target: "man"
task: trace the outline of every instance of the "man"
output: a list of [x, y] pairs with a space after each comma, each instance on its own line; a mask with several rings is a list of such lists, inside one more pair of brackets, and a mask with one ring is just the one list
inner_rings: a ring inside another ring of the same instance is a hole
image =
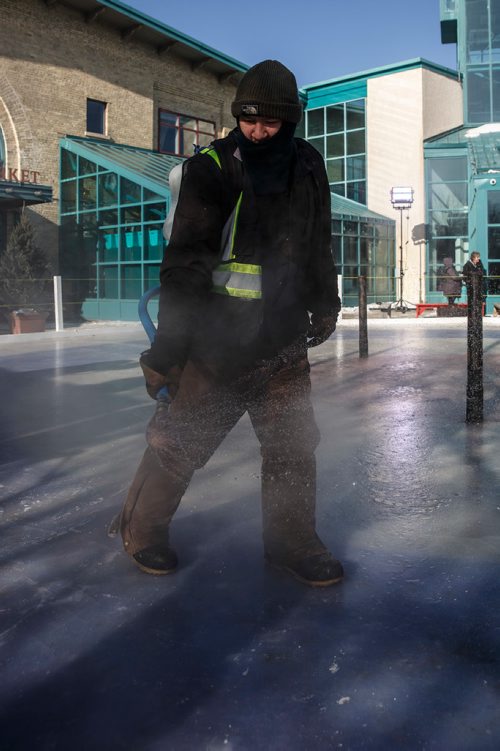
[[169, 525], [195, 470], [202, 467], [243, 414], [247, 411], [261, 446], [263, 536], [266, 561], [312, 586], [325, 586], [341, 581], [342, 566], [328, 551], [315, 531], [315, 449], [320, 439], [311, 404], [307, 346], [319, 345], [333, 333], [340, 307], [336, 272], [330, 249], [330, 194], [323, 159], [309, 144], [293, 135], [302, 113], [294, 75], [278, 61], [266, 60], [249, 69], [242, 79], [231, 107], [238, 126], [227, 136], [185, 162], [169, 243], [160, 271], [161, 287], [157, 334], [150, 350], [140, 357], [149, 395], [154, 397], [165, 384], [172, 400], [168, 406], [161, 400], [147, 431], [148, 446], [130, 489], [121, 517], [121, 531], [125, 549], [144, 572], [163, 575], [175, 571], [178, 558], [169, 541]]
[[482, 291], [483, 303], [487, 295], [487, 288], [486, 271], [480, 259], [480, 253], [477, 251], [473, 251], [470, 256], [470, 259], [464, 264], [462, 272], [463, 277], [466, 284], [468, 298], [471, 294], [472, 282], [472, 276], [477, 274], [481, 276], [482, 280], [481, 291]]

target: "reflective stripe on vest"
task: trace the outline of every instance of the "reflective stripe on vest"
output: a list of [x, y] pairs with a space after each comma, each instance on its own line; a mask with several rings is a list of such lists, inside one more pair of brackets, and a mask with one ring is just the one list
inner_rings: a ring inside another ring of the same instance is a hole
[[250, 300], [261, 299], [262, 295], [261, 282], [262, 274], [261, 265], [245, 264], [232, 261], [220, 264], [212, 273], [213, 291], [217, 293]]
[[221, 257], [222, 261], [228, 261], [234, 257], [234, 243], [236, 234], [236, 230], [243, 194], [241, 191], [236, 205], [225, 224], [221, 236]]
[[[262, 299], [262, 269], [260, 265], [235, 262], [234, 248], [238, 219], [243, 195], [241, 191], [236, 205], [225, 224], [221, 236], [221, 263], [212, 271], [213, 292], [249, 300]], [[200, 151], [214, 159], [220, 169], [222, 168], [219, 156], [213, 147], [208, 147]]]
[[220, 169], [222, 169], [222, 168], [219, 156], [214, 147], [209, 146], [202, 149], [201, 149], [199, 153], [207, 154], [209, 156], [214, 160]]

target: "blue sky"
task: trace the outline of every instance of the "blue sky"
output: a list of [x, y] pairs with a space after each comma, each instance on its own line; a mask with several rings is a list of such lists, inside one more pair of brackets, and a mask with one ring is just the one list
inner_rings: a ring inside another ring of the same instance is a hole
[[235, 0], [188, 0], [184, 2], [159, 0], [126, 0], [126, 4], [244, 63], [251, 65], [265, 58], [277, 58], [294, 71], [300, 86], [418, 57], [452, 68], [456, 67], [456, 45], [442, 45], [440, 41], [439, 0], [419, 0], [410, 3], [399, 0], [271, 0], [247, 0], [239, 3]]

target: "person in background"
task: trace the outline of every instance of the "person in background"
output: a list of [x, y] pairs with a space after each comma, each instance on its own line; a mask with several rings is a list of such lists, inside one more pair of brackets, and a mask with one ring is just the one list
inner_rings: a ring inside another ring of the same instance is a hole
[[457, 299], [461, 297], [462, 282], [460, 277], [456, 270], [451, 257], [448, 257], [443, 259], [443, 265], [438, 272], [438, 279], [437, 290], [442, 292], [447, 299], [449, 305], [454, 304]]
[[327, 586], [342, 580], [343, 568], [316, 533], [316, 449], [320, 437], [310, 398], [311, 384], [307, 348], [321, 344], [334, 332], [340, 307], [336, 271], [331, 252], [330, 190], [322, 156], [306, 142], [293, 136], [303, 113], [294, 74], [278, 61], [266, 60], [249, 69], [240, 82], [231, 108], [237, 127], [225, 138], [219, 139], [185, 162], [169, 241], [160, 270], [161, 287], [157, 333], [151, 347], [140, 359], [149, 395], [155, 397], [166, 384], [172, 401], [160, 401], [146, 432], [148, 446], [133, 481], [121, 515], [120, 528], [125, 549], [142, 571], [152, 574], [170, 574], [179, 562], [169, 538], [170, 523], [195, 470], [202, 468], [246, 411], [260, 443], [262, 462], [261, 484], [264, 553], [268, 563], [310, 586]]
[[480, 258], [480, 253], [476, 251], [471, 252], [469, 260], [464, 264], [462, 272], [463, 279], [466, 285], [468, 298], [470, 296], [471, 290], [471, 280], [473, 275], [478, 274], [482, 277], [482, 283], [481, 287], [482, 291], [483, 303], [486, 299], [487, 295], [487, 286], [486, 271]]

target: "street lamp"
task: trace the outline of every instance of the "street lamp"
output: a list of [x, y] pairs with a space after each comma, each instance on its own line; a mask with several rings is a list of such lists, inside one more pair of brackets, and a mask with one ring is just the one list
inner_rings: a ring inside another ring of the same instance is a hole
[[400, 295], [394, 307], [395, 310], [399, 310], [404, 313], [408, 310], [403, 295], [403, 282], [404, 278], [403, 261], [403, 211], [411, 208], [414, 199], [413, 198], [414, 193], [413, 188], [407, 186], [403, 187], [393, 187], [390, 192], [392, 207], [400, 212], [400, 243], [399, 247], [400, 253], [399, 261], [400, 271]]

